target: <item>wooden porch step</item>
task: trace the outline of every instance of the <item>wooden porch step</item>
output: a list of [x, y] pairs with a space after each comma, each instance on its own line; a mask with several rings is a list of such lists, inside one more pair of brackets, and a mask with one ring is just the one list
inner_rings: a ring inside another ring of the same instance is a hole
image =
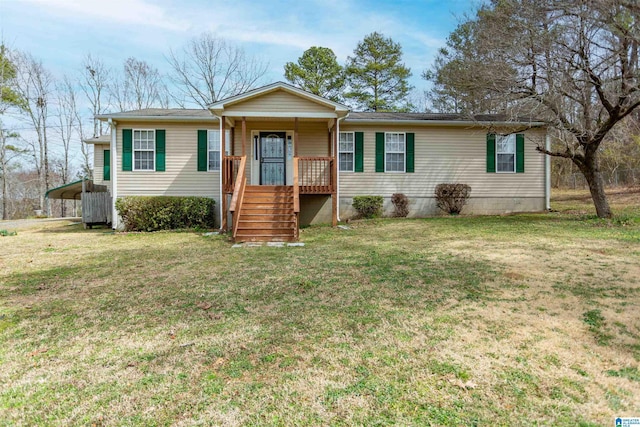
[[243, 228], [245, 229], [238, 229], [237, 236], [293, 236], [295, 231], [291, 228], [281, 229], [282, 228], [263, 229], [259, 228], [253, 229], [249, 229]]
[[239, 220], [246, 221], [286, 221], [286, 222], [295, 220], [295, 215], [292, 213], [259, 213], [249, 212], [251, 213], [242, 214]]
[[294, 236], [256, 236], [258, 235], [250, 236], [245, 236], [237, 235], [235, 239], [236, 242], [291, 242], [295, 241]]
[[286, 221], [288, 222], [280, 221], [252, 221], [240, 220], [238, 226], [238, 231], [247, 230], [262, 229], [266, 230], [267, 229], [271, 230], [275, 229], [288, 230], [292, 230], [295, 225], [295, 221]]
[[240, 211], [235, 236], [235, 240], [239, 242], [264, 241], [280, 241], [285, 242], [294, 241], [297, 234], [296, 218], [293, 209], [293, 186], [254, 186], [246, 185], [244, 197]]
[[293, 193], [293, 186], [277, 186], [255, 185], [247, 185], [245, 188], [245, 192], [248, 193], [262, 192], [271, 193]]
[[245, 203], [289, 203], [293, 202], [293, 196], [283, 195], [281, 196], [247, 196], [243, 199]]
[[293, 208], [287, 208], [283, 209], [277, 208], [260, 208], [258, 207], [248, 208], [244, 205], [240, 214], [241, 216], [248, 215], [294, 215]]
[[293, 213], [293, 208], [288, 204], [282, 203], [278, 204], [256, 203], [243, 203], [242, 210], [243, 212], [250, 213], [250, 212], [257, 213], [257, 211], [266, 211], [263, 213]]

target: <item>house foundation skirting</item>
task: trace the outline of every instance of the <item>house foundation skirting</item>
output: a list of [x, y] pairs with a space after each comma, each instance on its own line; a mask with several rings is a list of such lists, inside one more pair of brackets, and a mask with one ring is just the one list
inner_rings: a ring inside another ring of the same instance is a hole
[[[462, 212], [463, 215], [491, 215], [522, 212], [540, 212], [545, 210], [545, 198], [542, 194], [540, 197], [470, 197]], [[435, 198], [431, 197], [409, 197], [409, 217], [426, 217], [445, 214], [437, 208]], [[344, 220], [355, 217], [357, 212], [352, 208], [352, 197], [340, 197], [340, 218]], [[383, 211], [385, 216], [392, 216], [394, 207], [391, 201], [391, 197], [384, 197]]]

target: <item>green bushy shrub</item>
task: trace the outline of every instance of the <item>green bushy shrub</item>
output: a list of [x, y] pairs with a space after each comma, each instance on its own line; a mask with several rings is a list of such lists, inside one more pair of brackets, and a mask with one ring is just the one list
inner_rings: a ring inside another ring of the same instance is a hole
[[149, 231], [192, 228], [214, 228], [214, 214], [215, 200], [204, 197], [181, 197], [159, 196], [128, 196], [120, 198], [116, 201], [116, 208], [124, 223], [125, 231]]
[[383, 204], [383, 200], [382, 196], [354, 196], [352, 206], [358, 213], [360, 218], [373, 218], [381, 215], [382, 211]]

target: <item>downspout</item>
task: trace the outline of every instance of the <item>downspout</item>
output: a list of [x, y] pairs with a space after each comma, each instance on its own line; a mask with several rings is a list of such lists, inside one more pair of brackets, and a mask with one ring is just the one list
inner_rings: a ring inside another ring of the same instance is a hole
[[[545, 209], [549, 212], [551, 209], [550, 203], [551, 189], [551, 160], [549, 155], [545, 153]], [[545, 137], [545, 149], [548, 153], [551, 147], [550, 138], [547, 130]]]
[[223, 210], [223, 197], [227, 197], [223, 193], [223, 177], [222, 173], [223, 167], [223, 148], [221, 143], [222, 141], [222, 120], [224, 119], [222, 115], [219, 117], [214, 114], [214, 116], [218, 118], [219, 122], [219, 163], [220, 167], [219, 172], [219, 183], [220, 201], [219, 206], [220, 204], [220, 215], [219, 219], [220, 223], [220, 227], [222, 230], [222, 221], [223, 215], [227, 214]]
[[118, 228], [118, 216], [116, 208], [117, 194], [117, 173], [118, 167], [117, 158], [117, 143], [116, 122], [109, 118], [108, 123], [110, 127], [111, 137], [110, 147], [111, 151], [111, 182], [112, 204], [112, 229], [115, 230]]
[[[337, 169], [336, 180], [336, 197], [337, 221], [339, 222], [341, 221], [340, 216], [340, 169], [339, 158], [340, 160], [339, 153], [339, 141], [340, 129], [339, 125], [340, 121], [347, 117], [343, 117], [341, 118], [337, 118], [336, 125], [337, 126], [336, 133], [336, 138], [338, 139], [333, 146], [336, 148], [337, 152], [334, 153], [334, 156], [338, 164], [336, 168]], [[355, 146], [355, 139], [354, 144]], [[355, 163], [355, 157], [354, 160]]]

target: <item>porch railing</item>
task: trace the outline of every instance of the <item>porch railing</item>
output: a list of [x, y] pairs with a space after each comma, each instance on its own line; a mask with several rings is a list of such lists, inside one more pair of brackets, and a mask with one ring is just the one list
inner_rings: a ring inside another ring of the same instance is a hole
[[334, 159], [331, 157], [297, 157], [299, 180], [300, 194], [331, 194], [335, 189], [335, 182], [336, 180], [334, 168]]
[[234, 185], [237, 180], [237, 176], [240, 169], [244, 170], [244, 166], [241, 166], [241, 161], [244, 157], [246, 165], [246, 156], [223, 156], [224, 167], [222, 168], [223, 172], [222, 180], [223, 186], [223, 192], [228, 194], [234, 192]]
[[229, 208], [232, 215], [232, 232], [234, 239], [236, 236], [241, 207], [243, 202], [246, 185], [245, 169], [246, 163], [246, 156], [240, 156], [240, 161], [237, 170], [237, 174], [235, 177], [235, 185], [231, 185], [234, 187], [233, 194]]
[[[294, 157], [294, 175], [297, 170], [298, 190], [300, 194], [332, 194], [335, 190], [336, 179], [334, 165], [335, 160], [331, 157], [307, 157]], [[224, 166], [223, 171], [223, 192], [227, 194], [234, 193], [236, 183], [239, 182], [238, 176], [240, 171], [244, 171], [246, 167], [246, 156], [225, 156], [223, 159]], [[244, 172], [242, 177], [246, 178]], [[241, 163], [243, 158], [245, 163]]]

